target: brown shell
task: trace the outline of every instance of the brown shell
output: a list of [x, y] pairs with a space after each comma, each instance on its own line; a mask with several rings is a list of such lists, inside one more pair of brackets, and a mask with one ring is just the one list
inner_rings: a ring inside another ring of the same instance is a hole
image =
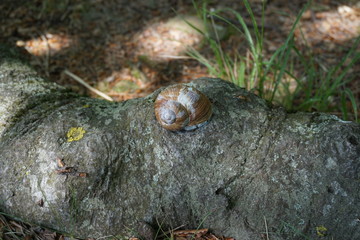
[[212, 106], [210, 100], [205, 95], [195, 88], [181, 84], [177, 84], [165, 88], [157, 97], [155, 103], [155, 112], [156, 118], [160, 124], [160, 125], [169, 130], [174, 131], [185, 129], [186, 130], [191, 130], [201, 126], [209, 120], [212, 114]]

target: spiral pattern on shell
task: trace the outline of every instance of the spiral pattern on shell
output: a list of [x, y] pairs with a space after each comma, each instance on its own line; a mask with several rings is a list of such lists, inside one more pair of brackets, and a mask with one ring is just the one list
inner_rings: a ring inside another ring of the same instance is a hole
[[195, 88], [182, 84], [177, 84], [165, 88], [157, 97], [155, 101], [155, 112], [156, 118], [160, 125], [166, 129], [171, 131], [186, 130], [193, 130], [205, 124], [210, 118], [212, 114], [212, 106], [210, 100], [205, 95]]

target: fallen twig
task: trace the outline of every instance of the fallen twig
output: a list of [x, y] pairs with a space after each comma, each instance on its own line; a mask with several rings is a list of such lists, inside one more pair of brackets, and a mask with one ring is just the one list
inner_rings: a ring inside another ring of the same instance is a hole
[[95, 93], [105, 99], [109, 101], [113, 101], [113, 99], [109, 96], [102, 92], [92, 87], [84, 81], [81, 78], [67, 70], [64, 70], [64, 73], [71, 77], [79, 83], [86, 87], [87, 88], [91, 91]]

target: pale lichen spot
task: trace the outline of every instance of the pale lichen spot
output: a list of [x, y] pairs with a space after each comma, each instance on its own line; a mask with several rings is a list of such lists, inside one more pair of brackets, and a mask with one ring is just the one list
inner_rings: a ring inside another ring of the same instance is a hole
[[328, 204], [329, 205], [324, 205], [323, 208], [322, 212], [324, 216], [328, 215], [330, 212], [332, 208], [332, 206]]
[[86, 132], [82, 127], [72, 127], [72, 129], [71, 127], [67, 133], [67, 141], [70, 142], [74, 141], [78, 141], [83, 138], [83, 137]]
[[109, 125], [112, 121], [112, 119], [108, 118], [110, 119], [105, 120], [105, 125]]
[[90, 212], [94, 211], [95, 210], [101, 210], [105, 209], [105, 204], [101, 199], [94, 197], [96, 198], [85, 198], [81, 203], [81, 204], [80, 208], [85, 211]]
[[326, 160], [325, 166], [327, 169], [331, 169], [332, 170], [337, 168], [337, 164], [335, 160], [336, 159], [334, 159], [330, 157]]

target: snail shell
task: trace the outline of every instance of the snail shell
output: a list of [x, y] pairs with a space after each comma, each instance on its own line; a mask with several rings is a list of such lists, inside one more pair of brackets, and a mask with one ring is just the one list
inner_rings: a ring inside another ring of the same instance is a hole
[[201, 92], [193, 87], [187, 86], [183, 84], [177, 84], [165, 88], [157, 97], [155, 101], [155, 112], [156, 118], [160, 125], [166, 129], [171, 131], [186, 130], [193, 130], [205, 124], [210, 118], [212, 114], [212, 106], [210, 100]]

